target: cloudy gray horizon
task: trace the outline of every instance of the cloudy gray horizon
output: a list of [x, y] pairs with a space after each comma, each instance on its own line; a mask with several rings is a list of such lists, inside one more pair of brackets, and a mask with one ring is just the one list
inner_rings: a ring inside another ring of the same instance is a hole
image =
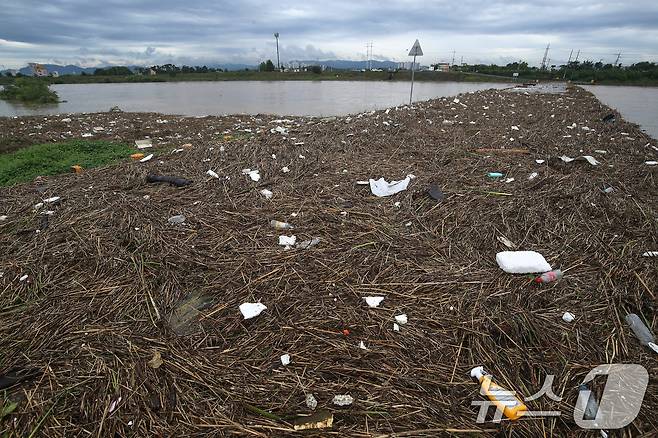
[[566, 63], [571, 50], [581, 50], [579, 59], [612, 63], [621, 51], [620, 63], [658, 60], [658, 2], [654, 0], [621, 1], [601, 0], [582, 3], [564, 0], [501, 1], [465, 0], [460, 2], [403, 0], [391, 1], [311, 1], [285, 0], [277, 1], [249, 0], [230, 2], [218, 0], [156, 1], [106, 0], [100, 3], [78, 0], [0, 0], [0, 68], [19, 68], [30, 62], [77, 65], [87, 67], [106, 65], [150, 65], [168, 63], [195, 65], [226, 64], [256, 64], [267, 59], [276, 60], [274, 32], [280, 32], [281, 61], [342, 59], [366, 60], [366, 43], [373, 42], [372, 59], [408, 62], [407, 52], [417, 37], [425, 54], [421, 63], [455, 62], [504, 64], [521, 60], [533, 65], [539, 64], [548, 43], [550, 64]]

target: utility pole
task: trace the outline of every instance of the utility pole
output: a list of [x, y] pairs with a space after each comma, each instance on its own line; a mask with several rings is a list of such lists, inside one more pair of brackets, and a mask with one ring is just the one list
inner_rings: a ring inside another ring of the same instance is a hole
[[547, 58], [550, 46], [550, 43], [549, 43], [546, 48], [544, 53], [541, 65], [541, 70], [546, 70]]
[[462, 54], [460, 62], [460, 66], [464, 65], [463, 64], [463, 56]]
[[279, 48], [279, 33], [277, 32], [273, 34], [276, 40], [277, 56], [277, 68], [280, 72], [280, 67]]
[[621, 50], [617, 55], [617, 56], [616, 60], [614, 64], [616, 67], [619, 63], [619, 60], [621, 56]]
[[373, 48], [373, 42], [370, 42], [370, 48], [369, 65], [369, 70], [372, 70], [372, 66]]
[[373, 43], [371, 42], [366, 44], [366, 56], [367, 60], [366, 65], [367, 70], [371, 70], [372, 62], [371, 64], [372, 52]]
[[563, 77], [563, 81], [566, 77], [567, 70], [570, 64], [573, 53], [573, 49], [571, 49], [571, 50], [567, 64], [565, 67]]
[[451, 65], [454, 65], [455, 55], [455, 54], [456, 53], [454, 49], [452, 53], [453, 54], [452, 57], [452, 61]]
[[370, 42], [370, 47], [369, 64], [369, 70], [372, 70], [372, 66], [373, 48], [373, 42]]

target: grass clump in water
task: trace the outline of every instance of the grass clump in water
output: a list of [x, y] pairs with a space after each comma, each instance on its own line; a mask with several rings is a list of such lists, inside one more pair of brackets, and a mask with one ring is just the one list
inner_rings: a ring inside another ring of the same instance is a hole
[[0, 186], [6, 186], [29, 181], [40, 175], [53, 175], [71, 172], [71, 166], [79, 165], [86, 169], [100, 166], [128, 158], [134, 150], [128, 145], [103, 141], [74, 140], [61, 143], [40, 144], [21, 149], [12, 153], [0, 155]]
[[0, 98], [10, 101], [16, 101], [26, 103], [43, 104], [59, 102], [59, 98], [56, 92], [51, 90], [46, 82], [37, 79], [29, 78], [18, 78], [13, 83], [6, 85], [0, 93]]

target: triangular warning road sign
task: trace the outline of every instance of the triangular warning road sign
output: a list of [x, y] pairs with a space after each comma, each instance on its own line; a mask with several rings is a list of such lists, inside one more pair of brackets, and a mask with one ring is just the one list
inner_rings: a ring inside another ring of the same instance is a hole
[[409, 52], [408, 56], [423, 56], [423, 52], [422, 50], [418, 39], [417, 38], [414, 44]]

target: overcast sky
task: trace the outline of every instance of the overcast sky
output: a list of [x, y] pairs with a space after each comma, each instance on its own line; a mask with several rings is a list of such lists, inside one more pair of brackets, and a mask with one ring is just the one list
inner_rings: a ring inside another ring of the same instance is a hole
[[417, 37], [424, 51], [423, 64], [452, 60], [454, 49], [456, 62], [497, 63], [524, 60], [535, 65], [539, 63], [549, 42], [551, 64], [565, 63], [571, 50], [582, 50], [579, 58], [612, 63], [621, 50], [621, 62], [630, 63], [642, 60], [658, 61], [658, 0], [594, 0], [590, 1], [556, 0], [464, 0], [458, 1], [372, 0], [234, 0], [0, 0], [0, 68], [15, 68], [33, 62], [94, 66], [103, 65], [149, 65], [169, 62], [192, 65], [231, 63], [253, 64], [269, 58], [276, 60], [274, 32], [280, 32], [281, 60], [366, 59], [366, 43], [373, 42], [373, 58], [408, 62], [407, 52]]

